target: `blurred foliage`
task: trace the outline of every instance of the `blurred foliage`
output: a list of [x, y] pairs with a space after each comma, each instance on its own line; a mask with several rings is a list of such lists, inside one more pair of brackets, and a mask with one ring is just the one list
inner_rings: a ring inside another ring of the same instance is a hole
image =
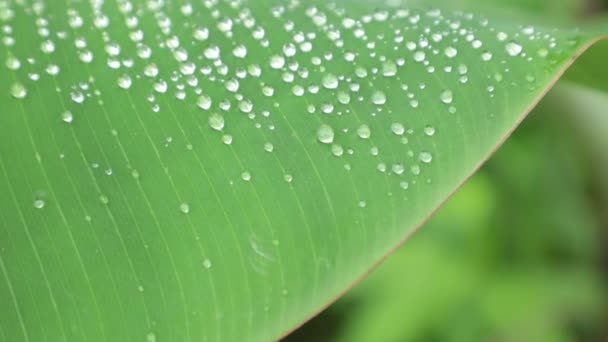
[[366, 280], [312, 324], [313, 332], [306, 332], [306, 328], [290, 337], [289, 341], [308, 340], [312, 333], [319, 340], [360, 341], [479, 341], [483, 340], [516, 341], [549, 341], [604, 340], [608, 335], [604, 322], [608, 322], [605, 269], [601, 269], [602, 251], [606, 246], [600, 234], [601, 211], [588, 189], [598, 186], [590, 175], [588, 156], [581, 152], [580, 137], [555, 99], [549, 96], [506, 144], [472, 180], [428, 224]]
[[[608, 341], [608, 172], [608, 134], [608, 93], [571, 85], [559, 87], [550, 93], [501, 149], [426, 226], [366, 279], [336, 304], [287, 338], [286, 341], [488, 341]], [[560, 1], [528, 0], [509, 1], [495, 0], [492, 5], [514, 5], [531, 13], [550, 15], [556, 20], [580, 21], [580, 15], [597, 14], [608, 7], [608, 1], [564, 0]], [[585, 69], [575, 66], [566, 77], [572, 80], [583, 80], [601, 90], [608, 91], [608, 78], [603, 77], [608, 54], [608, 42], [593, 49], [579, 65], [593, 66]], [[478, 0], [457, 0], [453, 6], [476, 4]]]

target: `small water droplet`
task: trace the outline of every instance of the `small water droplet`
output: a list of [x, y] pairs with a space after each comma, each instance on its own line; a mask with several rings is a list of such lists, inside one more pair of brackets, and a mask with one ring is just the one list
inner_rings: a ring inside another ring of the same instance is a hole
[[209, 258], [205, 258], [202, 263], [203, 267], [208, 270], [212, 268], [212, 262]]
[[293, 176], [290, 174], [286, 174], [284, 175], [284, 179], [287, 183], [291, 183], [293, 180]]
[[190, 210], [190, 207], [188, 203], [182, 203], [179, 208], [182, 213], [185, 214], [189, 214]]
[[424, 133], [428, 136], [432, 136], [434, 135], [436, 130], [435, 129], [433, 126], [426, 126], [424, 129]]
[[247, 182], [251, 181], [252, 177], [251, 173], [247, 171], [244, 171], [241, 175], [242, 180]]
[[157, 341], [156, 334], [152, 332], [151, 332], [149, 333], [148, 333], [146, 337], [147, 341], [148, 342], [155, 342]]
[[273, 152], [274, 150], [274, 146], [273, 144], [269, 142], [264, 144], [264, 150], [268, 152]]
[[99, 198], [100, 202], [105, 205], [109, 204], [109, 199], [108, 197], [104, 195], [100, 195]]
[[33, 204], [35, 209], [41, 209], [45, 207], [45, 201], [41, 199], [36, 199]]

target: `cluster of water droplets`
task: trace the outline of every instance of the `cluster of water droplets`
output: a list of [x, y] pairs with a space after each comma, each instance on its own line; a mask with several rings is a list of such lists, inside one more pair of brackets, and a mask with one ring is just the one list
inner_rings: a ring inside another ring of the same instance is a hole
[[[532, 27], [521, 27], [519, 31], [510, 31], [492, 26], [488, 20], [468, 14], [445, 14], [438, 10], [421, 11], [399, 7], [352, 16], [347, 9], [331, 2], [321, 6], [307, 5], [298, 1], [266, 9], [264, 14], [250, 2], [207, 0], [184, 4], [175, 12], [162, 0], [141, 1], [119, 0], [117, 13], [106, 13], [102, 1], [92, 1], [85, 14], [80, 6], [66, 9], [67, 22], [57, 22], [47, 15], [46, 4], [37, 2], [25, 11], [32, 14], [37, 35], [35, 44], [40, 52], [30, 56], [15, 54], [14, 45], [20, 43], [13, 24], [17, 12], [25, 10], [21, 2], [0, 1], [1, 40], [7, 52], [3, 63], [13, 80], [8, 90], [17, 101], [27, 99], [30, 91], [43, 78], [58, 78], [75, 63], [89, 74], [66, 89], [55, 89], [66, 99], [64, 108], [55, 115], [66, 126], [76, 125], [88, 101], [96, 99], [98, 105], [103, 105], [104, 93], [114, 96], [118, 90], [135, 102], [143, 92], [151, 115], [176, 115], [170, 103], [177, 101], [195, 110], [208, 130], [203, 132], [219, 145], [247, 144], [242, 121], [249, 121], [251, 129], [258, 130], [266, 141], [258, 147], [259, 153], [275, 154], [284, 147], [271, 139], [273, 131], [299, 129], [286, 125], [298, 117], [306, 117], [317, 129], [297, 133], [308, 141], [316, 141], [320, 151], [336, 158], [348, 173], [356, 158], [365, 159], [370, 168], [392, 177], [397, 188], [408, 189], [437, 157], [432, 139], [444, 133], [438, 125], [462, 111], [469, 111], [476, 99], [466, 97], [481, 88], [486, 101], [493, 101], [501, 88], [525, 85], [534, 90], [537, 75], [529, 74], [522, 79], [511, 76], [513, 65], [547, 60], [559, 50], [557, 39], [550, 34]], [[116, 79], [113, 90], [98, 84], [92, 70], [104, 69]], [[244, 167], [233, 178], [245, 183], [256, 182], [255, 172]], [[298, 178], [297, 174], [282, 170], [282, 178], [288, 185]], [[190, 205], [176, 204], [182, 213], [189, 214]], [[139, 180], [140, 172], [131, 168], [132, 179]], [[108, 205], [109, 199], [100, 193], [99, 200]], [[172, 138], [168, 137], [163, 146], [171, 147]], [[128, 32], [124, 38], [113, 32]], [[354, 203], [363, 208], [367, 202]], [[196, 148], [189, 142], [188, 151]], [[36, 201], [35, 207], [45, 207]]]

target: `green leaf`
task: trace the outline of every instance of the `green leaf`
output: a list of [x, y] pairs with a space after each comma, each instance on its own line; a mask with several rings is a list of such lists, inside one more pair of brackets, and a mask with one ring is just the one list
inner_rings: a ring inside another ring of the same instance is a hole
[[419, 227], [493, 152], [580, 52], [596, 40], [596, 35], [494, 21], [476, 15], [399, 7], [368, 1], [212, 1], [175, 3], [160, 1], [67, 1], [63, 4], [0, 1], [3, 71], [0, 75], [0, 283], [0, 341], [72, 340], [77, 341], [193, 340], [230, 341], [277, 339], [334, 300]]

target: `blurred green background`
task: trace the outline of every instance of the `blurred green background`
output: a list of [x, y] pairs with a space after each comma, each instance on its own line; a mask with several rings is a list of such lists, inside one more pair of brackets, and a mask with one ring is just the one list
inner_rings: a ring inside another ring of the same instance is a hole
[[[390, 342], [397, 341], [608, 341], [608, 91], [608, 79], [601, 78], [592, 83], [598, 90], [561, 81], [530, 115], [512, 137], [430, 222], [365, 280], [332, 306], [286, 338], [287, 342], [306, 341]], [[494, 0], [487, 8], [512, 7], [507, 13], [526, 12], [525, 16], [544, 15], [542, 20], [585, 25], [607, 15], [608, 1], [591, 0]], [[566, 78], [580, 79], [583, 71], [589, 76], [589, 64], [608, 70], [607, 54], [590, 52], [584, 69], [574, 68]], [[480, 0], [454, 0], [450, 4], [468, 6]], [[593, 49], [608, 51], [607, 42]]]

